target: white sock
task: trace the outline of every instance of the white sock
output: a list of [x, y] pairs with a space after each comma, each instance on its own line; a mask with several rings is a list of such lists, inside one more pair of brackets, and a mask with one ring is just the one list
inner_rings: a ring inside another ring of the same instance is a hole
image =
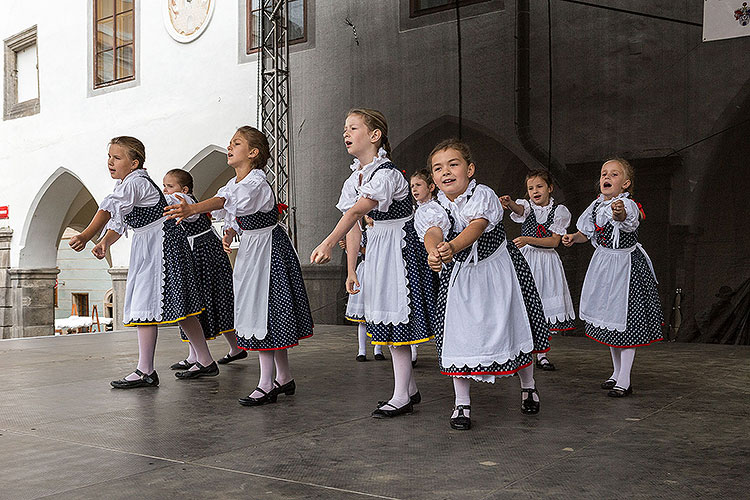
[[[137, 329], [139, 355], [137, 367], [143, 374], [150, 375], [154, 370], [154, 358], [158, 332], [158, 327], [155, 325], [150, 325], [146, 326], [138, 326]], [[140, 377], [131, 372], [125, 379], [130, 381], [139, 379]]]
[[415, 344], [412, 344], [411, 347], [411, 359], [412, 361], [416, 361], [417, 359], [417, 347], [419, 347]]
[[[470, 405], [470, 384], [471, 380], [469, 378], [457, 377], [452, 377], [455, 397], [455, 406], [464, 405]], [[470, 410], [465, 409], [463, 413], [466, 417], [470, 417]], [[456, 418], [458, 415], [458, 411], [454, 409], [451, 418]]]
[[230, 349], [229, 355], [234, 356], [238, 354], [243, 350], [238, 347], [237, 340], [237, 334], [233, 331], [222, 334], [229, 345]]
[[383, 346], [379, 344], [375, 344], [377, 345], [374, 345], [374, 355], [382, 354], [382, 348]]
[[[274, 351], [258, 351], [258, 355], [260, 368], [260, 375], [258, 385], [258, 387], [267, 393], [273, 388], [274, 360]], [[264, 394], [256, 390], [251, 393], [249, 397], [260, 398]]]
[[404, 407], [409, 401], [409, 387], [412, 380], [412, 375], [411, 354], [409, 349], [404, 346], [399, 347], [393, 346], [389, 346], [394, 372], [394, 390], [392, 398], [387, 403], [397, 408]]
[[[202, 366], [210, 366], [214, 361], [209, 350], [200, 321], [196, 316], [192, 316], [178, 322], [180, 326], [190, 341], [190, 343], [195, 351], [197, 360]], [[194, 371], [199, 369], [198, 365], [194, 365], [189, 369]]]
[[367, 342], [366, 327], [365, 323], [359, 323], [357, 333], [358, 331], [358, 355], [366, 355], [366, 346]]
[[[547, 353], [537, 353], [537, 360], [541, 361], [542, 359], [547, 357]], [[549, 361], [550, 360], [546, 359], [542, 363], [543, 365], [549, 363]]]
[[187, 358], [186, 357], [186, 361], [192, 364], [196, 362], [197, 360], [197, 356], [192, 344], [192, 343], [188, 342], [189, 348], [189, 354]]
[[617, 381], [618, 379], [620, 369], [621, 365], [621, 353], [622, 349], [620, 348], [610, 347], [611, 354], [613, 365], [613, 372], [610, 379]]
[[288, 359], [288, 349], [283, 349], [274, 351], [274, 362], [276, 370], [276, 380], [281, 386], [291, 381], [293, 377], [292, 377]]
[[[522, 389], [531, 389], [535, 388], [535, 382], [533, 374], [533, 370], [534, 366], [532, 364], [522, 369], [517, 372], [520, 380], [520, 385]], [[538, 394], [534, 393], [533, 396], [534, 401], [539, 401]], [[522, 393], [522, 399], [527, 399], [529, 393]]]
[[623, 389], [627, 389], [631, 387], [630, 375], [635, 356], [636, 348], [621, 348], [620, 361], [620, 365], [619, 372], [617, 376], [617, 386]]

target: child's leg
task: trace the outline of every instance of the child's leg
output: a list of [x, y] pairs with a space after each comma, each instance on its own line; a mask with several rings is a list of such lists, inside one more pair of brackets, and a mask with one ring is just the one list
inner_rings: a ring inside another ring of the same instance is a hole
[[616, 378], [617, 382], [617, 386], [623, 389], [627, 389], [631, 386], [630, 375], [635, 356], [636, 348], [624, 348], [618, 349], [620, 352], [620, 363], [619, 372]]
[[[154, 359], [158, 330], [157, 325], [149, 325], [147, 326], [138, 326], [137, 329], [139, 356], [137, 368], [143, 373], [148, 375], [154, 372]], [[129, 381], [138, 380], [140, 377], [133, 372], [124, 379]]]
[[[457, 377], [453, 377], [453, 382], [455, 397], [455, 406], [466, 405], [470, 405], [470, 384], [471, 380], [467, 378]], [[451, 418], [456, 418], [458, 415], [458, 411], [454, 409]], [[464, 410], [464, 415], [469, 418], [470, 415], [470, 410]]]
[[188, 363], [193, 364], [197, 361], [197, 355], [194, 348], [192, 343], [188, 342], [189, 348], [189, 354], [186, 360]]
[[413, 369], [410, 372], [409, 386], [408, 389], [408, 394], [410, 398], [415, 395], [418, 391]]
[[417, 349], [418, 345], [416, 344], [412, 344], [411, 347], [411, 358], [412, 362], [416, 361], [417, 359]]
[[[257, 387], [258, 387], [267, 393], [273, 389], [274, 358], [275, 358], [274, 351], [258, 351], [260, 370], [260, 375]], [[260, 398], [264, 396], [264, 394], [256, 390], [248, 396], [252, 398]]]
[[276, 371], [276, 380], [279, 385], [283, 385], [291, 381], [293, 377], [292, 377], [288, 359], [288, 349], [280, 349], [282, 350], [273, 351], [274, 355], [274, 360]]
[[378, 344], [376, 345], [374, 345], [374, 352], [373, 350], [374, 355], [382, 354], [382, 345]]
[[358, 336], [358, 356], [365, 356], [366, 354], [367, 339], [366, 328], [366, 324], [362, 322], [358, 324], [358, 330], [357, 328]]
[[620, 348], [610, 347], [610, 349], [613, 365], [613, 372], [609, 379], [613, 380], [618, 381], [618, 378], [621, 366], [621, 353], [622, 349]]
[[[204, 367], [211, 365], [214, 361], [209, 350], [200, 322], [196, 316], [192, 316], [180, 321], [179, 323], [188, 338], [196, 353], [197, 362]], [[198, 364], [191, 366], [190, 370], [199, 370]]]
[[236, 332], [232, 331], [231, 332], [227, 332], [223, 334], [224, 337], [229, 345], [230, 349], [229, 356], [235, 356], [243, 351], [238, 347], [237, 340]]
[[396, 408], [400, 408], [409, 403], [409, 386], [411, 381], [412, 375], [411, 354], [410, 349], [405, 347], [389, 346], [394, 370], [394, 390], [392, 398], [387, 403]]
[[[532, 364], [522, 369], [517, 372], [520, 380], [520, 385], [522, 389], [535, 389], [535, 382], [533, 374], [533, 364]], [[522, 400], [528, 399], [529, 393], [526, 392], [522, 392]], [[539, 398], [537, 392], [532, 394], [534, 401], [538, 402]]]

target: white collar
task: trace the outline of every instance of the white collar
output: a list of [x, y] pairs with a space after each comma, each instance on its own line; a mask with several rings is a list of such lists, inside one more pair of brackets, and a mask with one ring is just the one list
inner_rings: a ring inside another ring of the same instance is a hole
[[253, 179], [257, 177], [259, 179], [266, 180], [267, 178], [266, 174], [263, 169], [259, 168], [253, 168], [241, 181], [237, 181], [235, 175], [235, 184], [242, 184], [248, 182]]
[[455, 198], [456, 199], [452, 201], [441, 191], [438, 192], [438, 196], [443, 200], [449, 203], [457, 204], [465, 198], [469, 193], [473, 191], [477, 183], [475, 179], [472, 179], [463, 193]]
[[604, 200], [604, 194], [599, 194], [596, 201], [600, 201], [599, 210], [605, 207], [609, 207], [613, 202], [618, 200], [628, 198], [630, 195], [630, 193], [626, 191], [619, 195], [608, 200]]
[[373, 157], [373, 161], [363, 167], [362, 167], [359, 159], [355, 158], [349, 168], [353, 171], [361, 170], [364, 171], [372, 166], [377, 163], [378, 166], [388, 160], [388, 154], [384, 148], [380, 147], [378, 151], [376, 156]]
[[548, 209], [552, 207], [554, 204], [554, 198], [550, 197], [548, 204], [543, 206], [535, 204], [531, 199], [528, 200], [531, 207], [535, 209], [542, 210]]
[[144, 167], [134, 170], [127, 175], [124, 179], [117, 179], [115, 185], [117, 186], [121, 184], [127, 180], [132, 180], [139, 177], [150, 177]]

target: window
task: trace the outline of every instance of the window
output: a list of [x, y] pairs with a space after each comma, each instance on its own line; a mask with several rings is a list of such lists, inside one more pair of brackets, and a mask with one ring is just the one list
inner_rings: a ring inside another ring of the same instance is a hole
[[135, 17], [134, 0], [94, 0], [94, 88], [98, 88], [127, 81], [133, 80], [135, 76], [135, 66], [134, 62], [135, 50], [134, 36], [135, 28]]
[[[418, 16], [455, 8], [456, 0], [410, 0], [410, 17]], [[459, 0], [459, 5], [462, 6], [482, 2], [488, 0]]]
[[40, 108], [37, 46], [37, 27], [34, 26], [9, 38], [4, 41], [5, 76], [4, 97], [4, 120], [19, 118], [39, 113]]
[[[307, 41], [307, 0], [288, 0], [288, 25], [289, 43], [290, 45]], [[247, 54], [255, 52], [259, 49], [261, 44], [259, 28], [259, 22], [261, 15], [262, 3], [267, 0], [246, 0], [248, 17], [247, 20]]]
[[89, 316], [89, 293], [72, 293], [72, 313], [79, 316]]

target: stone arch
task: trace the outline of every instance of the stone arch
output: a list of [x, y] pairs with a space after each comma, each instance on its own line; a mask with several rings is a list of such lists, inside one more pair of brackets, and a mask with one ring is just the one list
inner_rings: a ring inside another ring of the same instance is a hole
[[208, 145], [187, 162], [183, 168], [193, 176], [194, 182], [194, 195], [200, 200], [213, 196], [219, 188], [226, 184], [235, 174], [233, 169], [227, 165], [226, 148], [215, 145]]

